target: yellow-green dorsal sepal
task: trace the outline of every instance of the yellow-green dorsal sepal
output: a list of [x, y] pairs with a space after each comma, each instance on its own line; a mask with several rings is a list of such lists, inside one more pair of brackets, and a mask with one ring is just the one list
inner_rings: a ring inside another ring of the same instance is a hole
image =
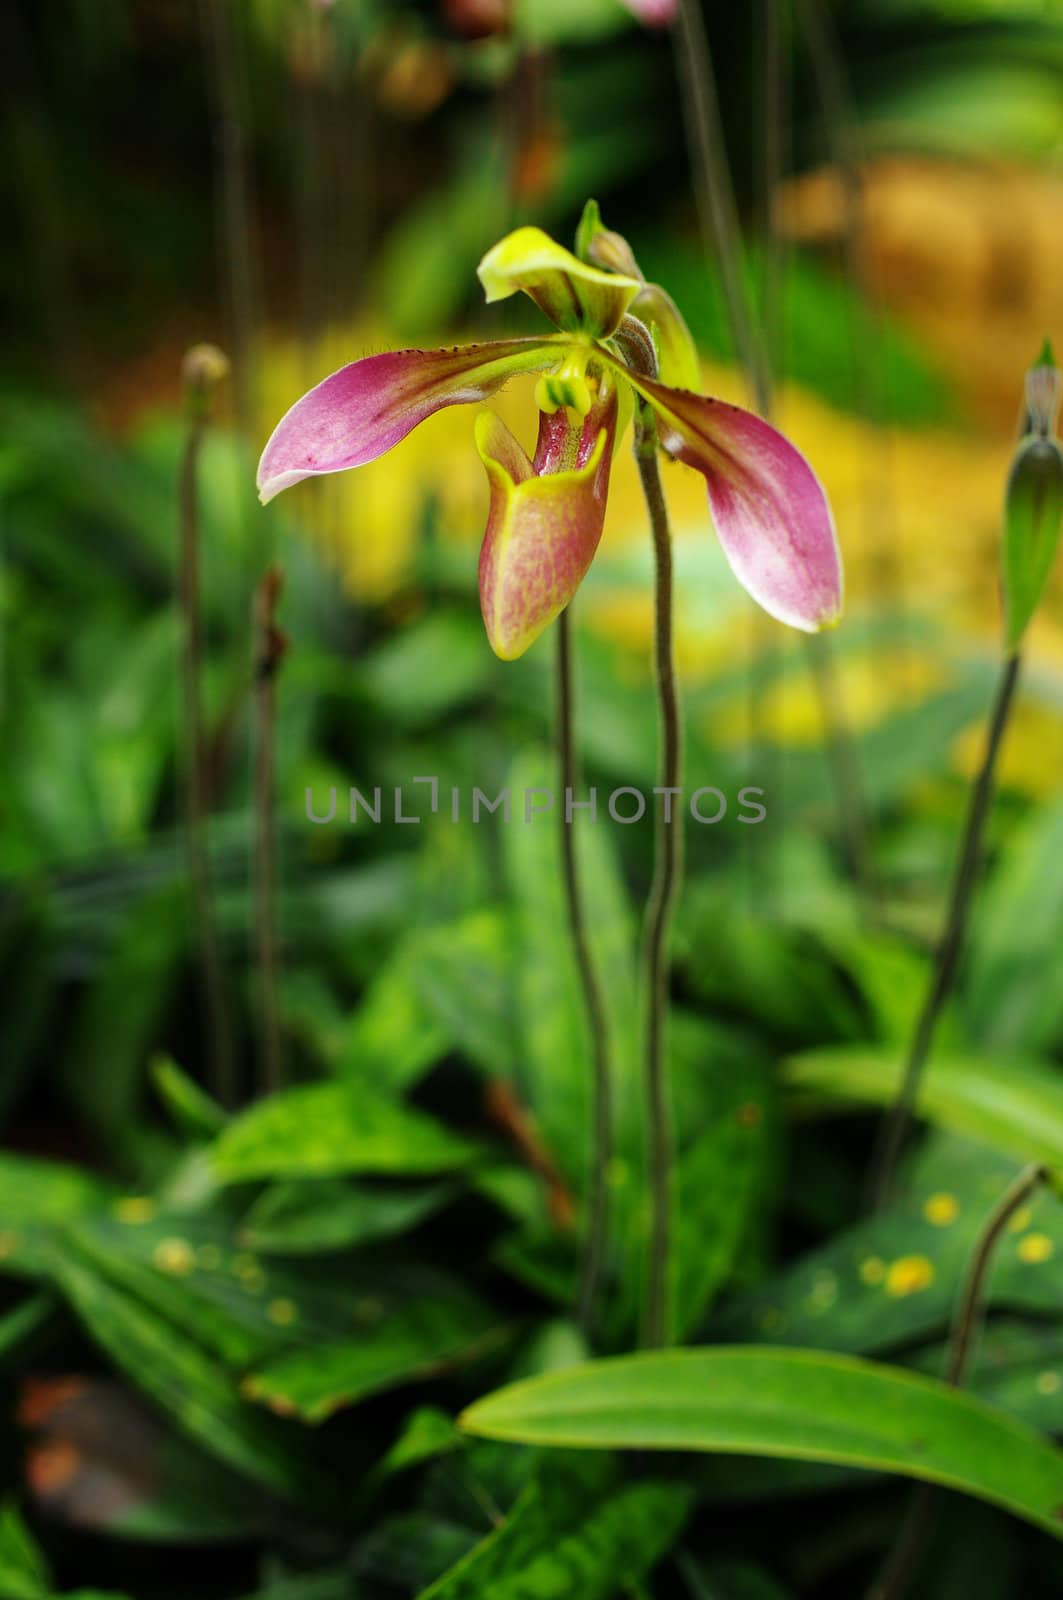
[[540, 229], [528, 225], [511, 232], [485, 255], [477, 270], [489, 304], [523, 290], [558, 328], [567, 333], [580, 333], [594, 340], [611, 337], [641, 286], [636, 279], [600, 270], [583, 262]]

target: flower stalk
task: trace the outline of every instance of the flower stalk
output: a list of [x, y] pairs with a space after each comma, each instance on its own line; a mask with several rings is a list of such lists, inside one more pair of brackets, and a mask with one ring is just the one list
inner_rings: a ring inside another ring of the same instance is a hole
[[994, 697], [983, 758], [969, 802], [956, 868], [954, 873], [944, 932], [939, 942], [929, 983], [911, 1040], [898, 1096], [882, 1126], [872, 1163], [872, 1205], [877, 1210], [889, 1203], [893, 1193], [897, 1168], [912, 1119], [924, 1070], [942, 1010], [950, 994], [964, 945], [972, 897], [978, 880], [985, 826], [993, 794], [998, 757], [1008, 723], [1021, 668], [1021, 654], [1017, 651], [1005, 657]]
[[[986, 1283], [997, 1243], [1010, 1221], [1050, 1174], [1039, 1162], [1025, 1166], [1001, 1195], [979, 1231], [950, 1330], [943, 1380], [952, 1387], [962, 1388], [970, 1372], [975, 1340], [982, 1325]], [[940, 1491], [935, 1485], [921, 1484], [912, 1492], [898, 1535], [878, 1575], [867, 1594], [866, 1600], [903, 1600], [924, 1554], [940, 1501]]]
[[659, 785], [666, 801], [656, 811], [654, 873], [645, 914], [643, 957], [645, 990], [644, 1046], [646, 1103], [648, 1120], [651, 1221], [643, 1342], [651, 1349], [670, 1343], [670, 1273], [674, 1154], [667, 1056], [668, 975], [669, 935], [682, 878], [683, 860], [682, 821], [669, 815], [668, 792], [681, 788], [682, 735], [674, 657], [673, 568], [671, 535], [661, 479], [654, 418], [643, 413], [636, 430], [635, 454], [652, 534], [655, 569], [654, 666], [659, 728]]
[[608, 1018], [602, 986], [590, 945], [576, 849], [574, 822], [567, 815], [566, 797], [579, 786], [574, 727], [574, 693], [570, 612], [567, 607], [557, 619], [557, 728], [562, 804], [559, 819], [565, 901], [569, 935], [579, 975], [591, 1051], [592, 1138], [589, 1206], [578, 1305], [578, 1319], [588, 1337], [593, 1330], [602, 1277], [608, 1258], [609, 1234], [609, 1172], [612, 1149], [614, 1111], [613, 1079]]
[[272, 1093], [284, 1086], [283, 1040], [280, 1016], [280, 963], [276, 908], [277, 852], [275, 801], [276, 677], [288, 647], [288, 638], [276, 624], [276, 610], [283, 587], [283, 572], [275, 566], [269, 568], [256, 589], [253, 603], [255, 735], [254, 770], [254, 807], [255, 819], [254, 874], [255, 929], [258, 976], [258, 1020], [261, 1093]]
[[991, 712], [983, 761], [971, 795], [943, 933], [911, 1043], [898, 1097], [881, 1130], [872, 1167], [872, 1195], [876, 1207], [888, 1202], [940, 1013], [950, 994], [962, 952], [973, 893], [977, 883], [983, 836], [993, 793], [996, 767], [1020, 676], [1023, 640], [1041, 599], [1058, 550], [1063, 526], [1063, 450], [1055, 433], [1063, 390], [1063, 380], [1047, 340], [1036, 362], [1026, 373], [1022, 434], [1014, 454], [1005, 493], [1001, 558], [1004, 638], [1001, 669]]
[[200, 543], [198, 495], [198, 465], [202, 441], [211, 415], [216, 389], [229, 370], [227, 358], [214, 346], [200, 345], [187, 351], [182, 374], [188, 427], [179, 475], [179, 552], [178, 597], [182, 621], [182, 701], [185, 763], [184, 794], [186, 860], [206, 1019], [208, 1078], [212, 1092], [228, 1108], [235, 1103], [235, 1071], [224, 976], [214, 911], [208, 835], [209, 793], [204, 715], [201, 692], [203, 637], [199, 573]]

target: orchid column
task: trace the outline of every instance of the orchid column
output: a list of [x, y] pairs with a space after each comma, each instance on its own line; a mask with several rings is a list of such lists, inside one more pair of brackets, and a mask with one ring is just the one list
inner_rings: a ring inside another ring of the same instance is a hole
[[[481, 608], [489, 643], [503, 661], [520, 657], [568, 606], [594, 557], [603, 529], [612, 453], [637, 407], [636, 452], [651, 514], [658, 570], [657, 655], [665, 731], [665, 772], [678, 778], [678, 710], [671, 667], [671, 546], [658, 468], [658, 449], [696, 469], [705, 477], [713, 523], [736, 578], [771, 616], [809, 632], [836, 621], [841, 605], [841, 569], [832, 519], [822, 488], [806, 460], [779, 432], [748, 411], [698, 394], [698, 364], [677, 311], [663, 290], [643, 283], [624, 245], [631, 272], [591, 266], [532, 226], [510, 233], [485, 256], [477, 270], [489, 302], [524, 291], [555, 327], [550, 334], [433, 351], [407, 350], [364, 358], [341, 369], [297, 401], [275, 428], [260, 461], [258, 483], [263, 502], [305, 478], [361, 466], [391, 449], [422, 421], [445, 406], [484, 400], [519, 373], [537, 373], [538, 444], [532, 458], [495, 414], [478, 417], [475, 440], [489, 480], [489, 509], [479, 566]], [[678, 884], [678, 829], [658, 827], [658, 869], [649, 923], [647, 1063], [651, 1141], [659, 1156], [653, 1191], [651, 1299], [645, 1323], [655, 1342], [666, 1335], [669, 1167], [664, 1030], [668, 921]], [[581, 250], [604, 235], [590, 206], [579, 229]]]

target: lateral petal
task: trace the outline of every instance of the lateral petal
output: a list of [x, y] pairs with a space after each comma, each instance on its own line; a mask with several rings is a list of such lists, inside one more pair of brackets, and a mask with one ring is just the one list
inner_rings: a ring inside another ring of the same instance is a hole
[[705, 478], [713, 522], [732, 571], [753, 599], [775, 619], [810, 633], [837, 622], [843, 599], [842, 566], [832, 514], [823, 487], [803, 454], [774, 427], [742, 408], [643, 378], [623, 369], [631, 385], [649, 401], [658, 419], [661, 445], [668, 454], [701, 472]]
[[361, 466], [387, 452], [432, 413], [452, 404], [481, 401], [518, 373], [544, 370], [561, 362], [564, 351], [548, 339], [513, 339], [431, 351], [407, 350], [370, 356], [345, 366], [314, 387], [291, 407], [273, 431], [259, 462], [257, 485], [262, 503], [305, 478]]

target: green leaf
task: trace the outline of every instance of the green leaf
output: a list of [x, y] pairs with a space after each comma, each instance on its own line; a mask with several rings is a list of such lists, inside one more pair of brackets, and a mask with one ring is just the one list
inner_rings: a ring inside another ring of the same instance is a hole
[[33, 1344], [37, 1336], [50, 1322], [56, 1309], [54, 1301], [44, 1293], [32, 1295], [0, 1316], [0, 1370], [9, 1363], [13, 1364], [26, 1355]]
[[[1022, 1161], [1040, 1160], [1050, 1165], [1063, 1165], [1063, 1079], [1057, 1069], [1034, 1062], [1010, 1059], [1005, 1063], [973, 1056], [949, 1056], [931, 1058], [921, 1082], [915, 1114], [945, 1128], [981, 1141]], [[895, 1047], [886, 1050], [841, 1048], [810, 1051], [790, 1059], [783, 1067], [783, 1082], [805, 1095], [860, 1104], [891, 1105], [896, 1097], [902, 1070], [901, 1052]]]
[[675, 1012], [670, 1025], [677, 1129], [697, 1129], [693, 1138], [682, 1139], [676, 1167], [677, 1198], [672, 1263], [672, 1329], [681, 1341], [696, 1325], [728, 1277], [763, 1192], [767, 1161], [766, 1130], [768, 1082], [763, 1062], [732, 1036], [687, 1013]]
[[1063, 852], [1063, 803], [1055, 802], [1035, 810], [1005, 838], [1000, 858], [982, 896], [968, 956], [963, 1004], [971, 1037], [978, 1039], [982, 1051], [1050, 1051], [1063, 1031], [1063, 985], [1059, 982], [1058, 931], [1063, 922], [1063, 877], [1056, 868]]
[[0, 1266], [21, 1276], [34, 1277], [46, 1275], [48, 1267], [47, 1244], [55, 1227], [79, 1215], [103, 1208], [115, 1194], [113, 1187], [83, 1169], [59, 1163], [0, 1153]]
[[497, 1328], [497, 1319], [485, 1304], [452, 1284], [438, 1284], [435, 1294], [389, 1302], [368, 1292], [360, 1304], [362, 1332], [341, 1342], [298, 1347], [274, 1357], [243, 1380], [242, 1391], [247, 1397], [316, 1423], [368, 1396], [410, 1381], [427, 1379], [477, 1349]]
[[[753, 1339], [869, 1354], [895, 1350], [945, 1332], [978, 1235], [995, 1201], [1016, 1175], [1021, 1165], [973, 1143], [937, 1134], [925, 1144], [905, 1183], [903, 1196], [894, 1207], [864, 1219], [804, 1255], [722, 1311], [713, 1325], [713, 1336], [738, 1341]], [[1063, 1203], [1044, 1192], [1019, 1212], [997, 1244], [986, 1283], [986, 1303], [1051, 1315], [1063, 1308]]]
[[322, 1177], [361, 1173], [429, 1175], [457, 1170], [472, 1163], [479, 1153], [477, 1147], [424, 1114], [379, 1094], [363, 1082], [327, 1083], [291, 1090], [254, 1105], [231, 1122], [213, 1146], [212, 1165], [219, 1180], [227, 1184], [266, 1178]]
[[226, 1113], [212, 1098], [169, 1057], [159, 1055], [151, 1062], [150, 1073], [155, 1089], [177, 1130], [192, 1139], [211, 1139], [221, 1131], [227, 1120]]
[[97, 1262], [84, 1254], [69, 1240], [55, 1262], [55, 1279], [89, 1334], [138, 1388], [170, 1415], [178, 1427], [208, 1453], [266, 1489], [322, 1513], [334, 1500], [327, 1483], [308, 1459], [303, 1441], [288, 1425], [264, 1415], [240, 1397], [227, 1371], [178, 1325], [114, 1284], [100, 1271]]
[[476, 1402], [458, 1421], [470, 1433], [529, 1444], [597, 1449], [664, 1449], [778, 1456], [890, 1471], [954, 1488], [1002, 1507], [1059, 1538], [1063, 1536], [1063, 1454], [1020, 1423], [935, 1380], [850, 1357], [811, 1351], [736, 1346], [653, 1353], [604, 1361], [511, 1386]]
[[63, 1080], [80, 1113], [126, 1168], [141, 1171], [147, 1164], [159, 1168], [169, 1152], [172, 1143], [146, 1127], [140, 1114], [140, 1101], [150, 1049], [176, 981], [189, 924], [186, 894], [169, 885], [141, 895], [125, 918], [78, 1012], [62, 1065]]
[[247, 1212], [237, 1232], [240, 1244], [266, 1254], [309, 1255], [328, 1253], [407, 1232], [444, 1205], [454, 1192], [449, 1185], [373, 1187], [346, 1183], [341, 1180], [307, 1180], [278, 1184], [264, 1191]]
[[609, 1600], [621, 1582], [633, 1583], [649, 1572], [678, 1536], [690, 1507], [691, 1495], [680, 1485], [650, 1482], [619, 1488], [611, 1487], [608, 1462], [593, 1472], [551, 1463], [523, 1493], [505, 1522], [422, 1594], [419, 1600], [568, 1600], [577, 1593], [581, 1600]]
[[44, 1554], [37, 1545], [14, 1504], [7, 1502], [0, 1509], [0, 1591], [7, 1600], [46, 1600], [52, 1589]]
[[[525, 823], [524, 796], [531, 789], [556, 790], [555, 767], [543, 753], [530, 751], [515, 761], [507, 778], [515, 814], [504, 838], [506, 869], [515, 912], [516, 1011], [523, 1052], [518, 1090], [528, 1099], [549, 1148], [569, 1180], [581, 1186], [587, 1160], [590, 1056], [582, 998], [568, 938], [556, 814], [535, 815]], [[616, 1100], [616, 1211], [622, 1214], [623, 1191], [637, 1176], [642, 1141], [637, 1016], [638, 991], [630, 912], [603, 826], [586, 825], [575, 830], [591, 944], [607, 1003]], [[622, 1238], [619, 1215], [615, 1232]]]
[[512, 1080], [517, 1076], [518, 1042], [513, 992], [513, 963], [509, 920], [496, 909], [476, 911], [454, 922], [413, 936], [409, 948], [414, 987], [420, 1004], [447, 1039], [488, 1076], [501, 1076]]

